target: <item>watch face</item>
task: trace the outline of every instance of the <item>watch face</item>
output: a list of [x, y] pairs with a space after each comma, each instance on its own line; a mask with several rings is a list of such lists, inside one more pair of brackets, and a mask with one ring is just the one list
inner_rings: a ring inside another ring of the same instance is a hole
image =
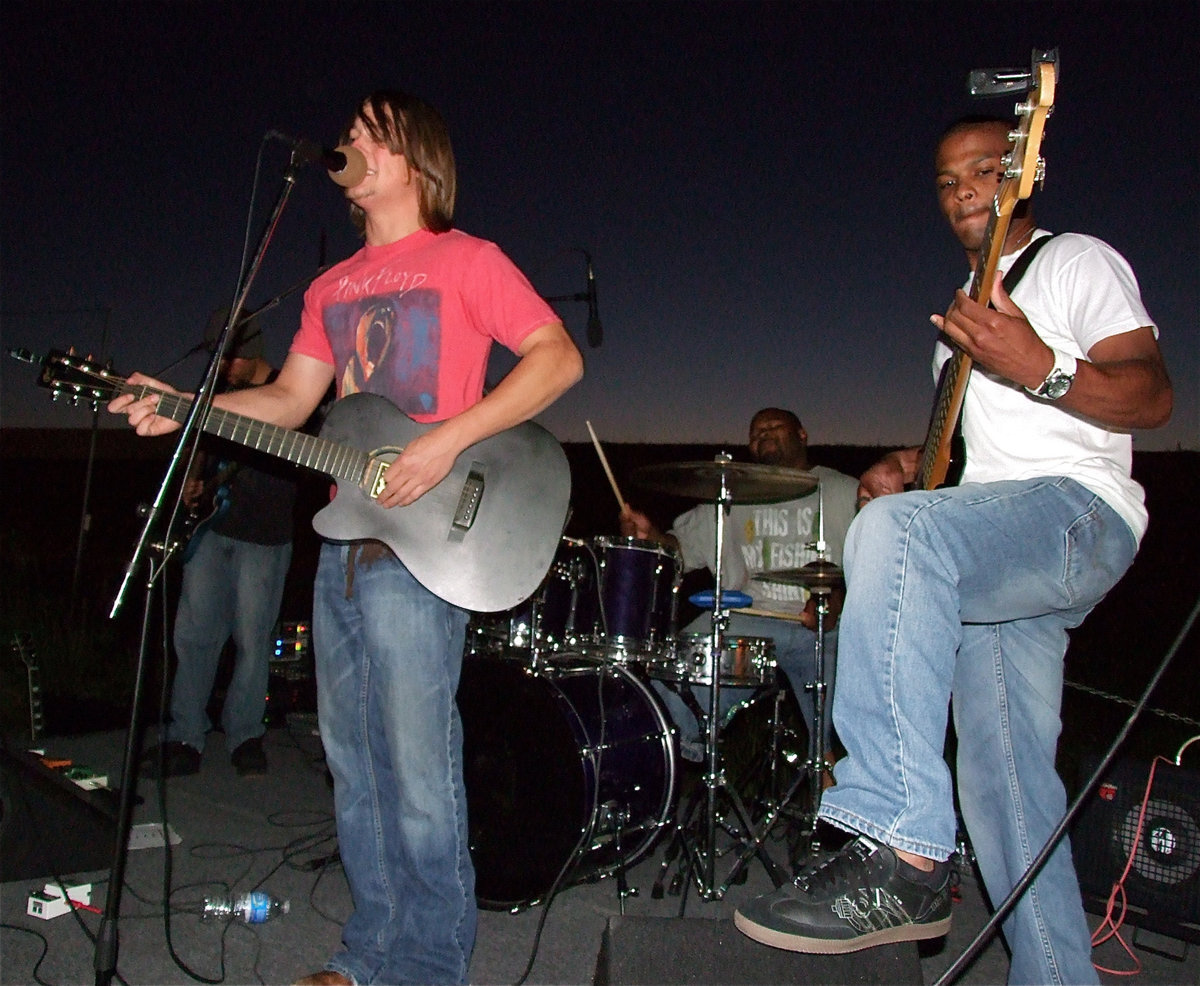
[[1042, 395], [1052, 400], [1058, 399], [1067, 393], [1073, 382], [1073, 376], [1057, 370], [1049, 376], [1042, 388]]

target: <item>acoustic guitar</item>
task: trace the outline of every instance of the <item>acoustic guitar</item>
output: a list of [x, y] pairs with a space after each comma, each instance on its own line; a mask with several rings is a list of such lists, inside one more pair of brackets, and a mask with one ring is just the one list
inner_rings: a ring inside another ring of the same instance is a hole
[[[317, 437], [213, 407], [202, 424], [203, 431], [330, 476], [336, 483], [336, 495], [313, 517], [313, 528], [332, 542], [375, 538], [387, 544], [420, 583], [440, 598], [463, 608], [484, 612], [509, 610], [531, 595], [550, 569], [566, 519], [571, 487], [568, 462], [559, 442], [537, 423], [525, 422], [473, 445], [460, 454], [452, 471], [436, 486], [408, 507], [384, 508], [375, 501], [383, 487], [383, 473], [408, 442], [436, 425], [416, 423], [383, 396], [356, 392], [334, 403]], [[127, 392], [138, 398], [159, 393], [158, 414], [182, 422], [191, 410], [191, 398], [129, 383], [105, 367], [60, 351], [53, 351], [43, 360], [39, 383], [70, 402], [99, 404]]]

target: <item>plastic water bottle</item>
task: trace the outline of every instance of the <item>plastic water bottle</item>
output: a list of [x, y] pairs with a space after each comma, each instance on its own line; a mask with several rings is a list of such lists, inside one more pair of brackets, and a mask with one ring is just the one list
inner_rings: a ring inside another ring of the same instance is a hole
[[202, 916], [204, 920], [238, 920], [246, 924], [258, 924], [263, 923], [274, 917], [288, 913], [291, 903], [286, 900], [280, 900], [263, 891], [254, 891], [235, 895], [216, 896], [205, 898]]

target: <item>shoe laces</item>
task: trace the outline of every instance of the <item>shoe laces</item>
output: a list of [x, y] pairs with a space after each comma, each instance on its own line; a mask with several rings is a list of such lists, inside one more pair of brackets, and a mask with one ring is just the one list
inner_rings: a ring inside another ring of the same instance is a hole
[[810, 892], [815, 888], [831, 888], [837, 884], [847, 882], [846, 878], [865, 870], [867, 857], [878, 847], [860, 837], [840, 851], [801, 871], [793, 880], [794, 885], [805, 892]]

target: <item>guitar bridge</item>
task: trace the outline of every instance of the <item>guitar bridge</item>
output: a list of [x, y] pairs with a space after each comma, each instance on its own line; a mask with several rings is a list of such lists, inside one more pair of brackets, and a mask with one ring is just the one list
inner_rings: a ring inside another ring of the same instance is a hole
[[485, 488], [484, 468], [481, 463], [473, 462], [463, 485], [451, 525], [451, 534], [461, 537], [469, 530], [475, 521]]

